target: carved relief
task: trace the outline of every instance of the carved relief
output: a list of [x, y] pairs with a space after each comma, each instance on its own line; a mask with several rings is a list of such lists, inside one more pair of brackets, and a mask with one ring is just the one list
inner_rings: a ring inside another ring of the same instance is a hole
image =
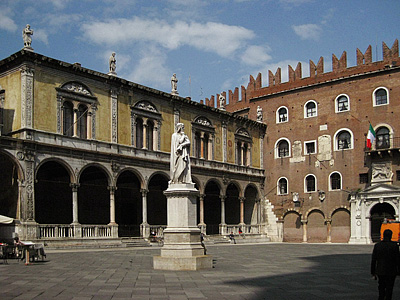
[[195, 122], [195, 123], [199, 123], [198, 124], [211, 127], [212, 125], [211, 123], [207, 118], [203, 117], [198, 117]]
[[158, 113], [157, 109], [154, 106], [154, 105], [149, 102], [145, 101], [142, 101], [138, 103], [134, 106], [137, 108], [145, 110], [152, 112]]
[[21, 98], [22, 106], [21, 110], [22, 126], [25, 127], [31, 128], [33, 124], [33, 69], [25, 66], [21, 71]]
[[372, 166], [372, 176], [371, 183], [378, 183], [387, 182], [392, 180], [393, 174], [390, 161], [387, 163], [373, 163]]
[[292, 145], [292, 158], [290, 158], [290, 162], [301, 162], [305, 160], [305, 158], [306, 157], [302, 156], [302, 145], [301, 141], [294, 141]]
[[81, 84], [75, 82], [71, 82], [66, 84], [65, 84], [62, 88], [67, 90], [73, 92], [88, 96], [91, 96], [91, 94], [88, 89]]
[[112, 141], [113, 143], [117, 143], [118, 142], [118, 138], [117, 134], [118, 125], [117, 102], [117, 93], [113, 88], [111, 91], [111, 107], [112, 119], [111, 123], [112, 137]]
[[332, 151], [331, 136], [327, 135], [323, 135], [318, 137], [318, 146], [319, 152], [317, 156], [318, 160], [321, 161], [331, 160], [332, 158]]

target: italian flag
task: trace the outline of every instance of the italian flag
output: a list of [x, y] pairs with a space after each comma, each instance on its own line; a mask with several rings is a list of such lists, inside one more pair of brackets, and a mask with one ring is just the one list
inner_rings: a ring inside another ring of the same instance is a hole
[[376, 136], [376, 134], [371, 124], [369, 126], [369, 130], [367, 136], [367, 148], [371, 149], [371, 148]]

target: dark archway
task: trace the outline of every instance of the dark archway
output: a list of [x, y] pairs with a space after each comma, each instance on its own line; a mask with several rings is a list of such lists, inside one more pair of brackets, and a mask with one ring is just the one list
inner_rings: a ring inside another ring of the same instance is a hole
[[72, 190], [70, 186], [70, 175], [64, 166], [55, 161], [48, 161], [41, 165], [38, 170], [36, 175], [35, 194], [35, 221], [41, 224], [68, 224], [72, 223], [73, 214], [72, 209]]
[[257, 209], [256, 202], [258, 194], [257, 189], [253, 186], [248, 186], [245, 191], [245, 202], [244, 219], [244, 223], [249, 225], [253, 224], [257, 224]]
[[219, 234], [219, 225], [221, 222], [221, 211], [220, 188], [218, 184], [214, 181], [209, 181], [205, 187], [204, 208], [204, 222], [206, 225], [206, 233], [210, 235], [211, 234]]
[[236, 185], [232, 183], [230, 183], [227, 188], [226, 195], [225, 205], [226, 219], [226, 223], [229, 225], [235, 225], [240, 223], [240, 208], [239, 191]]
[[125, 237], [140, 236], [140, 225], [142, 221], [142, 198], [140, 190], [141, 186], [139, 178], [133, 173], [129, 171], [124, 171], [119, 176], [117, 182], [117, 189], [115, 192], [115, 203], [116, 207], [115, 216], [116, 223], [118, 224], [118, 233], [119, 237]]
[[284, 216], [283, 231], [283, 241], [286, 242], [302, 242], [303, 240], [303, 228], [300, 215], [296, 212], [289, 212]]
[[17, 218], [18, 204], [18, 176], [17, 167], [15, 163], [6, 155], [0, 152], [0, 215], [7, 216], [13, 218]]
[[79, 223], [83, 224], [104, 225], [110, 223], [110, 192], [108, 189], [108, 182], [106, 174], [101, 168], [94, 166], [90, 166], [82, 172], [80, 179], [80, 186], [78, 190], [78, 217]]
[[382, 222], [384, 218], [389, 219], [395, 219], [395, 211], [393, 207], [393, 206], [387, 203], [379, 203], [375, 205], [372, 207], [370, 215], [372, 217], [370, 218], [371, 224], [371, 238], [374, 243], [380, 241], [380, 230]]
[[161, 174], [155, 174], [151, 179], [148, 185], [148, 189], [149, 191], [147, 197], [147, 213], [148, 223], [151, 225], [167, 225], [167, 199], [163, 193], [168, 187], [168, 178]]

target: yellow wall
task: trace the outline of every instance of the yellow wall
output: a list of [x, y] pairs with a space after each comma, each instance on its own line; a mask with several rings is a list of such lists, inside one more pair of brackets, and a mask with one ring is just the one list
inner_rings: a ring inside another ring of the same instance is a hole
[[4, 111], [5, 123], [3, 128], [4, 132], [14, 131], [21, 128], [21, 74], [19, 70], [4, 77], [0, 77], [0, 84], [5, 91]]
[[98, 101], [97, 109], [96, 114], [96, 139], [102, 141], [111, 142], [111, 97], [109, 91], [106, 91], [95, 88], [92, 88], [91, 90]]
[[235, 162], [235, 140], [234, 133], [236, 129], [236, 127], [229, 125], [227, 129], [228, 129], [227, 136], [227, 162], [230, 163], [234, 164]]
[[222, 133], [221, 122], [213, 122], [213, 124], [215, 128], [214, 149], [215, 150], [214, 155], [215, 160], [218, 161], [223, 161], [223, 142]]
[[34, 84], [34, 106], [33, 127], [38, 130], [46, 131], [56, 133], [57, 131], [57, 93], [55, 88], [60, 86], [62, 79], [53, 75], [46, 74], [45, 72], [41, 72], [38, 70], [36, 70], [34, 76], [35, 79]]
[[131, 113], [129, 100], [129, 96], [127, 95], [118, 95], [118, 143], [120, 144], [127, 145], [131, 145]]
[[162, 115], [161, 136], [161, 143], [160, 150], [166, 152], [170, 152], [171, 148], [171, 138], [172, 134], [174, 131], [174, 115], [173, 110], [171, 107], [165, 106], [161, 106], [159, 111]]
[[258, 133], [257, 132], [253, 132], [251, 133], [253, 138], [252, 137], [253, 142], [252, 147], [252, 167], [259, 168], [260, 168], [260, 139], [256, 136], [258, 136]]

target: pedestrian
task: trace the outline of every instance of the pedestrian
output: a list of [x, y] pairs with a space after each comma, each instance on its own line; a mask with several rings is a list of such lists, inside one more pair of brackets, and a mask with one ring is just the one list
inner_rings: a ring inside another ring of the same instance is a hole
[[371, 273], [374, 279], [378, 279], [379, 300], [391, 300], [392, 296], [393, 288], [396, 276], [399, 274], [400, 268], [400, 258], [399, 247], [397, 243], [391, 240], [392, 236], [392, 230], [386, 229], [383, 234], [383, 240], [375, 244], [372, 255], [371, 266]]
[[233, 232], [231, 232], [229, 236], [229, 238], [232, 244], [232, 241], [235, 245], [236, 243], [236, 242]]

